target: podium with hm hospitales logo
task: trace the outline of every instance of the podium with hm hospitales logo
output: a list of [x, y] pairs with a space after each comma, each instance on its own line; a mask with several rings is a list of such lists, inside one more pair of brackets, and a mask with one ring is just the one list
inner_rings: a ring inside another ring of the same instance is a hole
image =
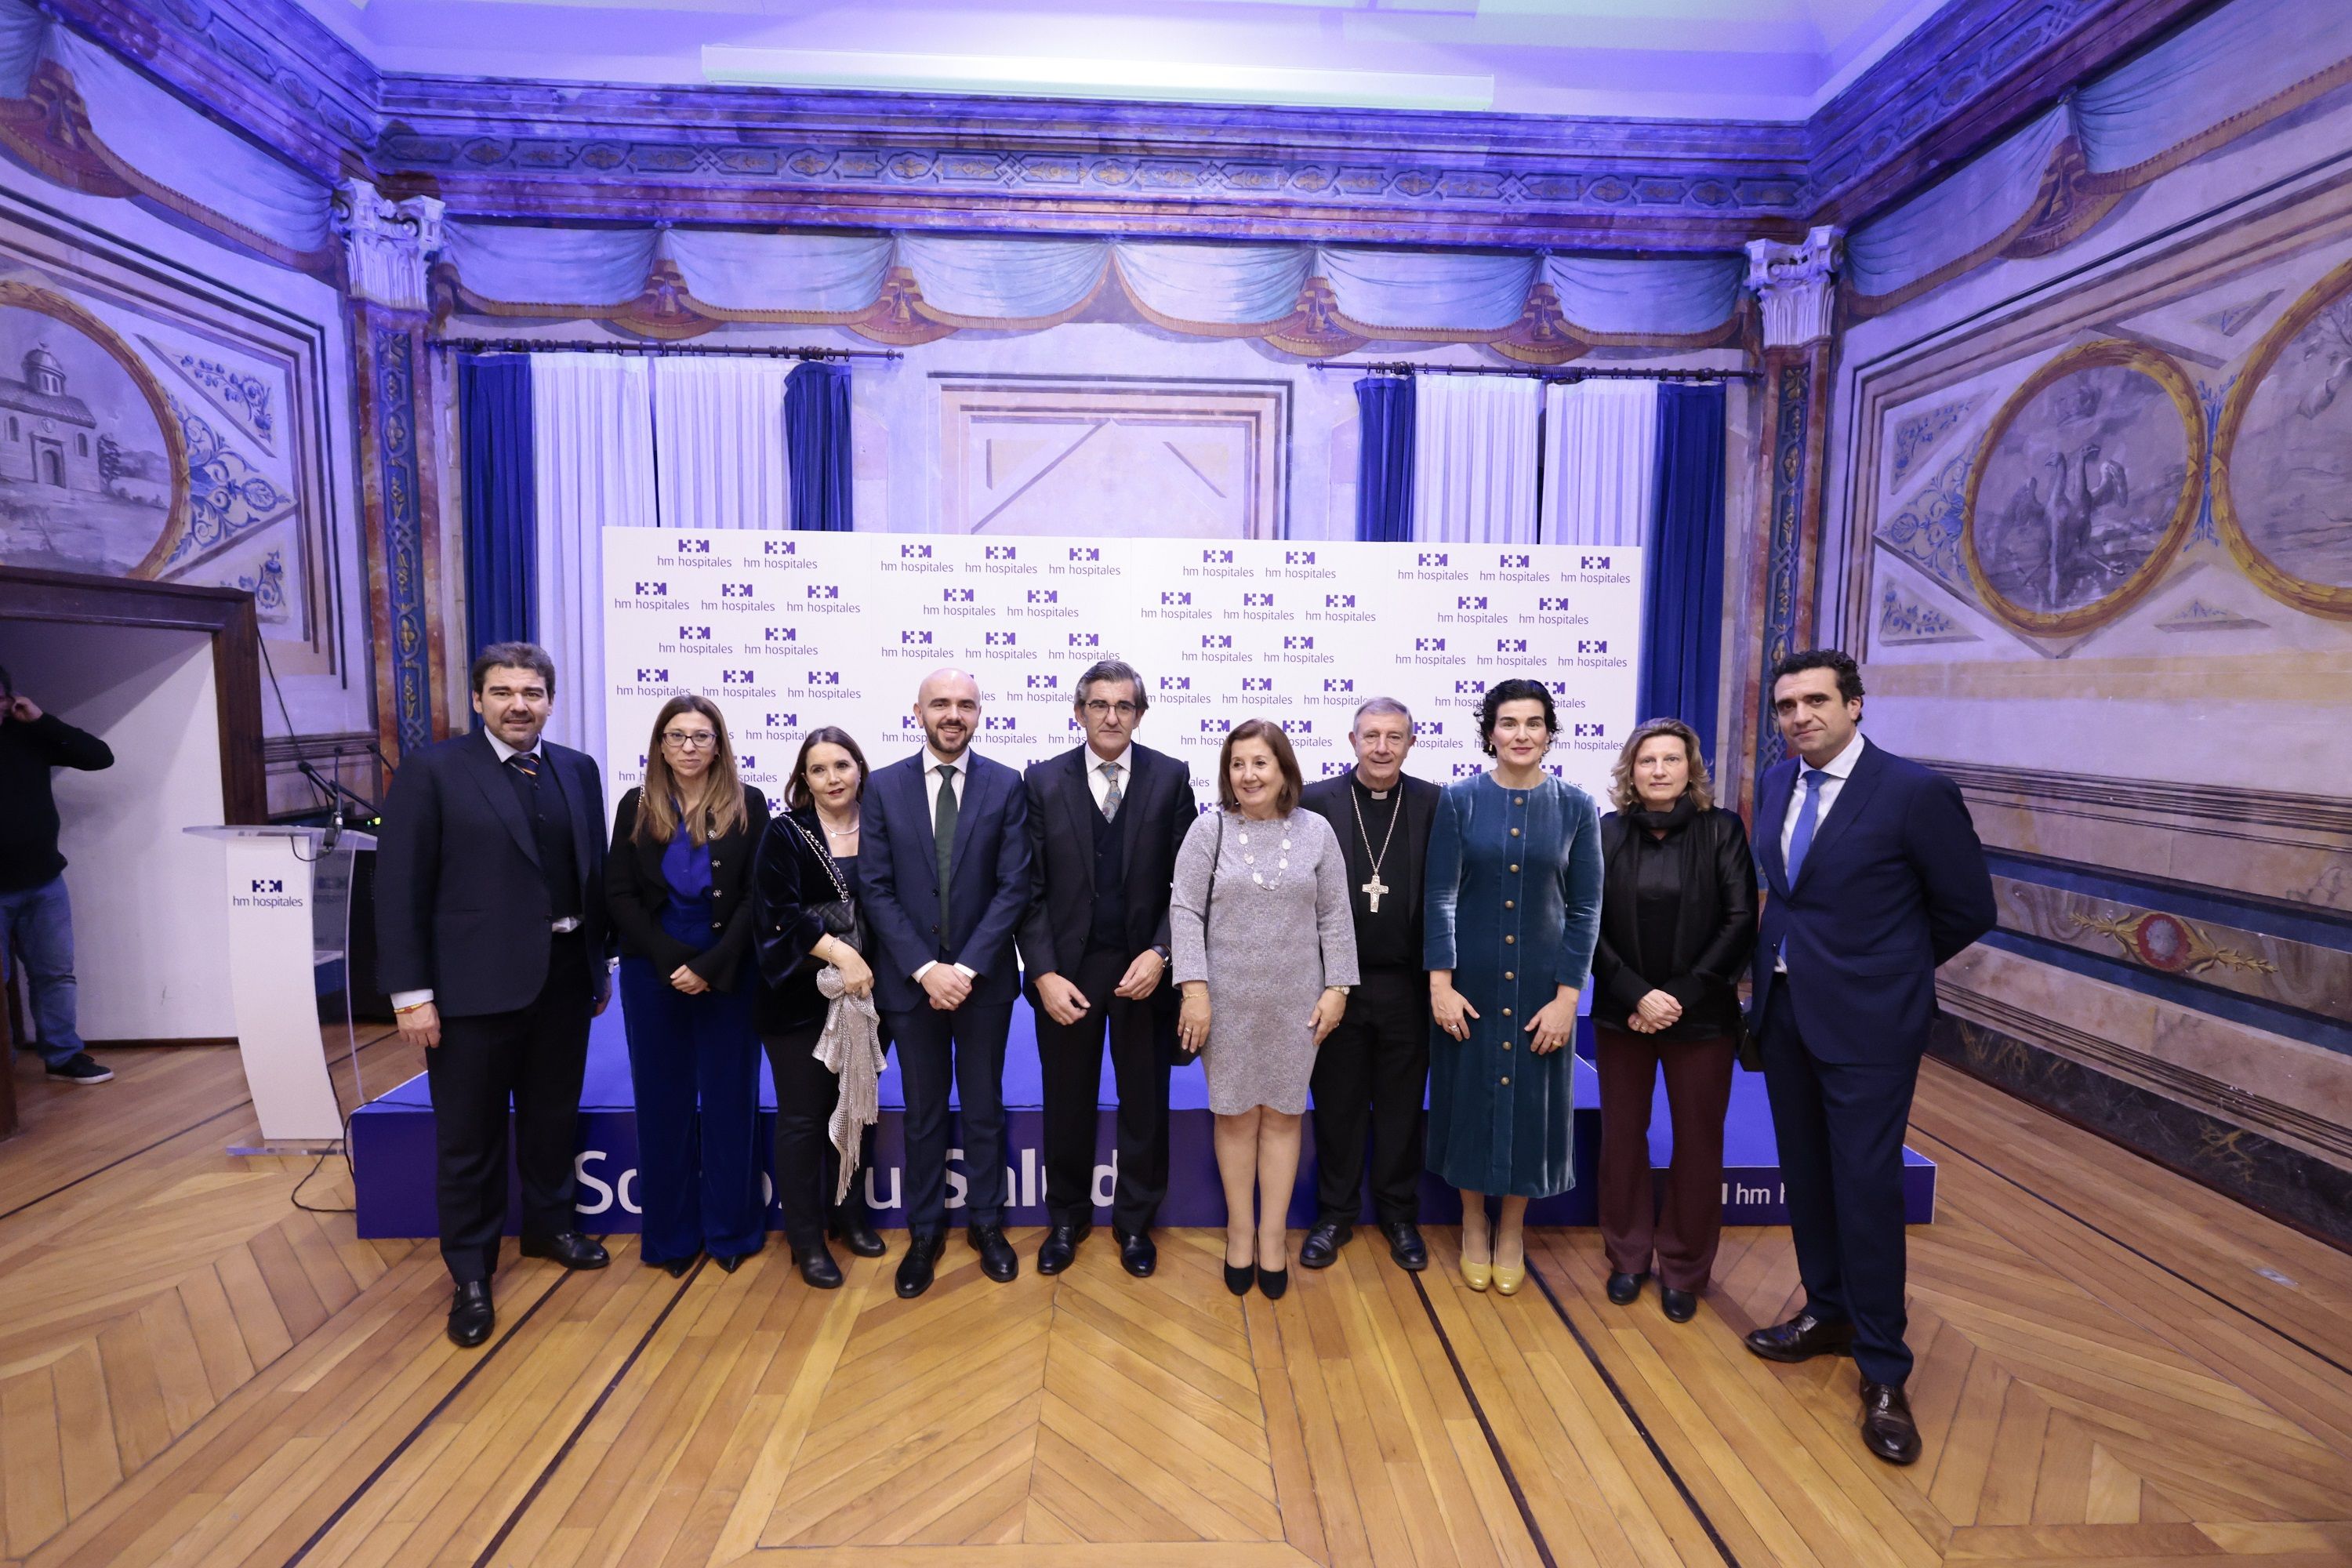
[[[220, 841], [226, 850], [224, 888], [232, 997], [241, 1058], [260, 1131], [261, 1143], [229, 1150], [243, 1154], [319, 1152], [338, 1144], [343, 1136], [342, 1118], [328, 1069], [318, 1013], [318, 968], [342, 960], [347, 950], [350, 856], [374, 844], [372, 835], [347, 829], [331, 836], [321, 827], [278, 825], [190, 826], [184, 832]], [[332, 910], [317, 908], [322, 886], [342, 889]]]

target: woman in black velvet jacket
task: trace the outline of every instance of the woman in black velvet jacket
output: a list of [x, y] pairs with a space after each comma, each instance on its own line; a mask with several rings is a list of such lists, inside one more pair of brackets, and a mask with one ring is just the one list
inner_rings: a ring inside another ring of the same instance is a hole
[[[1612, 1271], [1607, 1294], [1618, 1305], [1631, 1304], [1654, 1262], [1665, 1316], [1686, 1322], [1709, 1279], [1720, 1232], [1723, 1131], [1741, 1027], [1736, 980], [1748, 965], [1757, 930], [1755, 870], [1745, 828], [1736, 813], [1714, 806], [1696, 734], [1678, 720], [1654, 720], [1637, 728], [1623, 746], [1611, 779], [1613, 811], [1601, 821], [1605, 878], [1592, 1005], [1602, 1127], [1598, 1187], [1599, 1218]], [[1654, 1082], [1664, 1069], [1672, 1121], [1673, 1152], [1662, 1210], [1654, 1201], [1648, 1137]]]
[[[754, 941], [762, 984], [755, 1005], [757, 1027], [768, 1055], [778, 1100], [773, 1174], [786, 1239], [804, 1280], [819, 1289], [837, 1289], [843, 1279], [824, 1243], [828, 1230], [858, 1256], [879, 1257], [887, 1249], [868, 1224], [856, 1184], [838, 1206], [831, 1202], [839, 1170], [827, 1131], [840, 1090], [836, 1078], [814, 1054], [833, 1003], [818, 989], [817, 975], [828, 965], [840, 971], [847, 995], [870, 996], [873, 973], [861, 952], [862, 914], [849, 931], [827, 931], [826, 912], [858, 901], [859, 802], [868, 769], [862, 752], [848, 732], [827, 726], [806, 734], [787, 787], [787, 813], [772, 823], [759, 848], [754, 869]], [[868, 1127], [860, 1163], [871, 1169], [872, 1129]]]

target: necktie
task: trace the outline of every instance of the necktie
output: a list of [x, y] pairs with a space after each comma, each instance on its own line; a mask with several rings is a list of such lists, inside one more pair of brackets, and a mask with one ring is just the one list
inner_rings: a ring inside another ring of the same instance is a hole
[[934, 817], [934, 825], [940, 941], [944, 944], [950, 938], [950, 884], [954, 837], [958, 814], [955, 766], [940, 763], [934, 770], [940, 782]]
[[1100, 764], [1099, 770], [1105, 778], [1108, 787], [1101, 804], [1101, 809], [1106, 820], [1115, 821], [1123, 798], [1119, 786], [1118, 763], [1106, 762]]
[[536, 753], [515, 752], [507, 759], [508, 765], [527, 779], [536, 783], [540, 771], [540, 760]]
[[1807, 791], [1792, 834], [1787, 858], [1788, 881], [1792, 889], [1800, 877], [1804, 860], [1817, 828], [1822, 788], [1831, 776], [1820, 769], [1806, 769], [1801, 779]]

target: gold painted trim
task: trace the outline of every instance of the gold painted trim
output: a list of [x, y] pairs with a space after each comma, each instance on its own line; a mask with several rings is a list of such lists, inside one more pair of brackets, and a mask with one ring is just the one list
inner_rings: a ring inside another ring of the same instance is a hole
[[[2000, 620], [2022, 631], [2042, 636], [2070, 636], [2105, 626], [2125, 612], [2155, 584], [2185, 542], [2195, 520], [2205, 463], [2205, 426], [2202, 407], [2185, 374], [2169, 357], [2137, 342], [2109, 339], [2081, 345], [2057, 355], [2036, 370], [2001, 405], [1986, 429], [1967, 481], [1961, 535], [1962, 554], [1971, 579], [1985, 604]], [[2058, 613], [2035, 612], [2010, 602], [1992, 586], [1978, 554], [1975, 528], [1980, 487], [1993, 450], [2019, 414], [2041, 392], [2075, 372], [2109, 365], [2131, 368], [2151, 376], [2166, 391], [2182, 422], [2188, 464], [2170, 522], [2146, 561], [2116, 589], [2091, 605]]]
[[0, 281], [0, 307], [14, 306], [45, 314], [88, 337], [109, 353], [145, 397], [163, 438], [171, 480], [171, 500], [163, 529], [146, 556], [126, 574], [133, 579], [153, 579], [168, 560], [173, 544], [188, 525], [191, 494], [184, 435], [157, 377], [114, 331], [68, 297], [18, 281]]
[[2352, 586], [2318, 583], [2297, 577], [2271, 562], [2249, 539], [2235, 505], [2231, 481], [2232, 451], [2253, 396], [2286, 346], [2322, 310], [2352, 289], [2352, 260], [2331, 269], [2277, 320], [2252, 351], [2231, 389], [2221, 413], [2214, 444], [2213, 503], [2217, 528], [2225, 547], [2247, 575], [2271, 598], [2310, 615], [2338, 620], [2352, 620]]

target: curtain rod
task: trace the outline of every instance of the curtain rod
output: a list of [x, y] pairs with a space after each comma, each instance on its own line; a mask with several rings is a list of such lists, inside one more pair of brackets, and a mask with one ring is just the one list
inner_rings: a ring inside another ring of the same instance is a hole
[[1317, 361], [1311, 367], [1319, 371], [1352, 370], [1376, 374], [1486, 375], [1523, 377], [1552, 382], [1619, 379], [1679, 382], [1707, 382], [1759, 379], [1759, 373], [1751, 370], [1626, 369], [1622, 368], [1552, 369], [1426, 364], [1409, 362], [1368, 362]]
[[664, 356], [789, 358], [808, 361], [866, 359], [896, 361], [905, 357], [898, 350], [877, 351], [779, 346], [730, 345], [683, 346], [527, 339], [447, 339], [436, 340], [438, 347], [475, 353], [594, 353]]

